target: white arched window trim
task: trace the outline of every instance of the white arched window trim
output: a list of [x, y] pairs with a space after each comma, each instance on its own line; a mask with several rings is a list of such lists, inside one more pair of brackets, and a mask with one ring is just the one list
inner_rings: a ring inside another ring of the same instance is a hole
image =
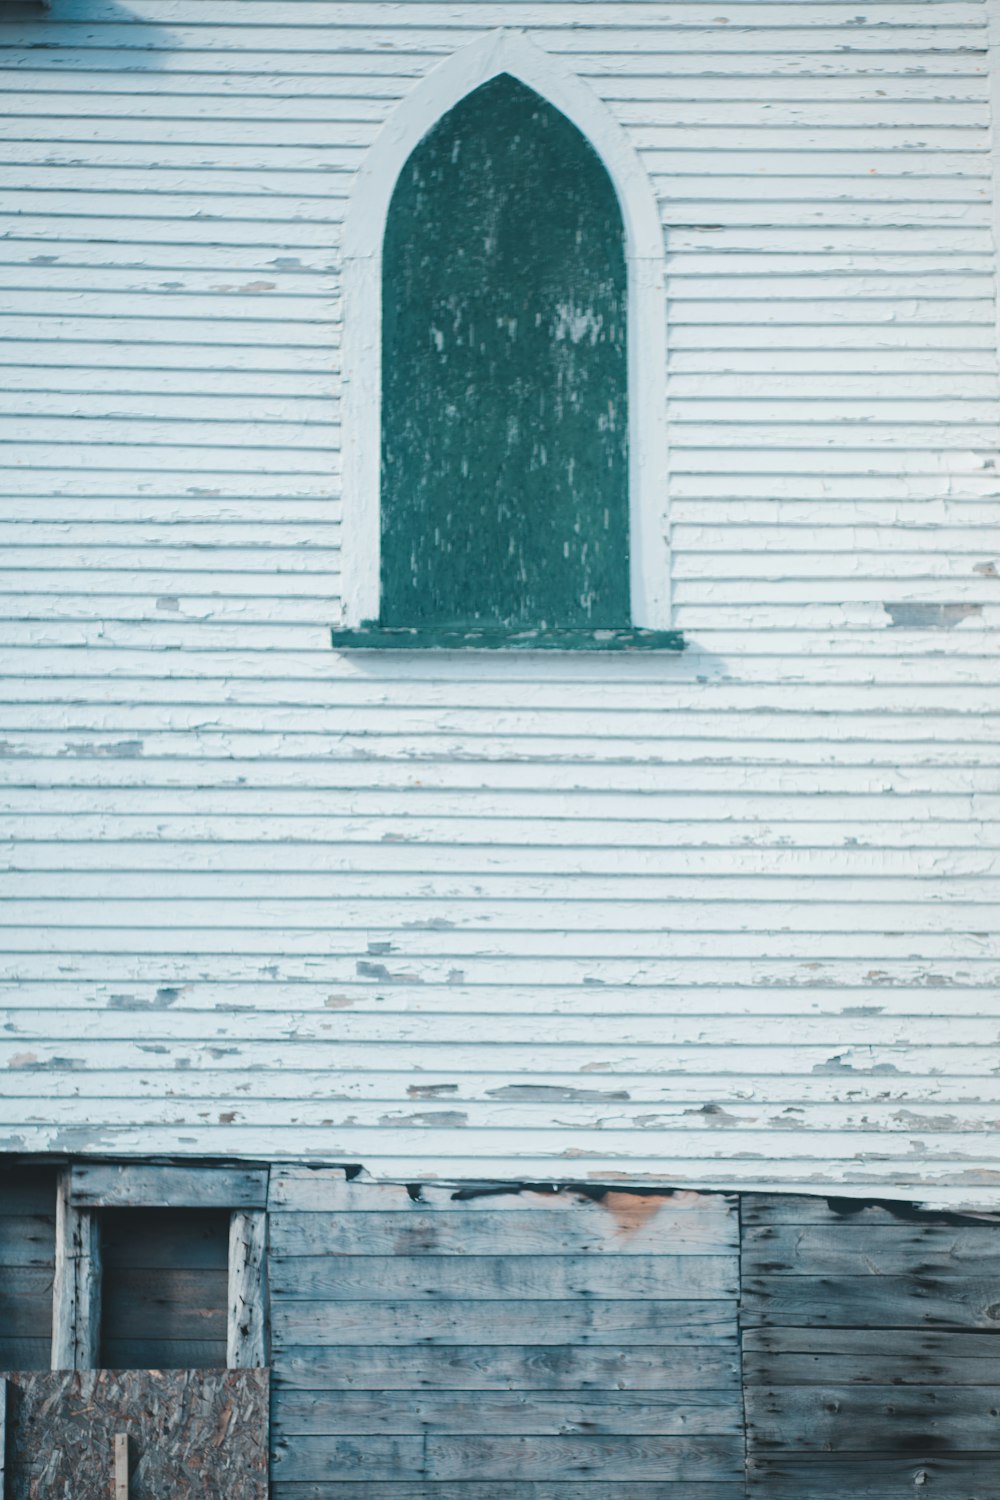
[[631, 141], [603, 103], [583, 81], [517, 31], [498, 30], [459, 50], [440, 63], [395, 107], [363, 159], [350, 196], [343, 232], [344, 312], [342, 354], [343, 398], [342, 625], [353, 628], [378, 619], [380, 604], [381, 332], [381, 257], [386, 218], [398, 176], [414, 148], [443, 115], [470, 92], [499, 74], [508, 73], [534, 90], [572, 121], [599, 154], [616, 189], [625, 225], [628, 296], [628, 376], [629, 380], [631, 613], [633, 626], [658, 630], [670, 629], [669, 545], [666, 506], [666, 338], [663, 237], [653, 189]]

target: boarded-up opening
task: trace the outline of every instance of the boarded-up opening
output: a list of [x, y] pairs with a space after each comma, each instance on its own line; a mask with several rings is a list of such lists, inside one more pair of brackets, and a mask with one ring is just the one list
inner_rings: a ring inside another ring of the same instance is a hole
[[615, 189], [597, 153], [568, 118], [514, 78], [503, 74], [467, 95], [419, 142], [400, 175], [388, 214], [383, 262], [382, 624], [391, 626], [622, 627], [630, 623], [625, 236]]
[[51, 1351], [52, 1297], [55, 1252], [55, 1171], [46, 1167], [0, 1171], [0, 1369], [41, 1370], [49, 1368]]
[[737, 1326], [737, 1205], [727, 1197], [684, 1193], [512, 1188], [476, 1195], [445, 1188], [347, 1182], [334, 1174], [293, 1169], [273, 1173], [270, 1206], [274, 1382], [273, 1500], [584, 1500], [743, 1500], [743, 1448]]
[[166, 1369], [225, 1368], [227, 1361], [227, 1309], [229, 1213], [223, 1210], [111, 1209], [100, 1211], [103, 1272], [100, 1365], [110, 1369]]

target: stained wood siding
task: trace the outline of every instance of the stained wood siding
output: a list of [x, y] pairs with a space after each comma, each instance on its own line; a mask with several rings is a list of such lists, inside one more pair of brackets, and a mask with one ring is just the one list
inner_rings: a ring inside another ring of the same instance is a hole
[[[3, 13], [4, 455], [0, 805], [16, 852], [5, 875], [0, 1140], [7, 1149], [341, 1159], [388, 1178], [622, 1176], [700, 1185], [875, 1190], [941, 1203], [983, 1204], [995, 1195], [997, 911], [997, 390], [987, 7], [981, 0], [739, 0], [616, 0], [317, 5], [309, 0], [65, 0], [49, 14]], [[353, 173], [390, 110], [440, 59], [497, 25], [516, 26], [594, 89], [639, 150], [662, 206], [669, 284], [671, 503], [676, 619], [690, 643], [680, 659], [350, 659], [327, 645], [338, 597], [340, 225]]]
[[750, 1197], [742, 1200], [743, 1374], [747, 1424], [749, 1497], [767, 1500], [853, 1496], [895, 1500], [923, 1485], [939, 1496], [987, 1496], [995, 1490], [1000, 1451], [1000, 1303], [997, 1299], [1000, 1224], [923, 1216], [883, 1206]]
[[8, 1169], [0, 1171], [0, 1370], [47, 1370], [50, 1366], [52, 1331], [53, 1281], [55, 1261], [56, 1171], [46, 1168]]
[[290, 1169], [273, 1173], [270, 1218], [274, 1402], [272, 1472], [273, 1500], [385, 1500], [480, 1500], [487, 1492], [504, 1500], [652, 1500], [741, 1500], [744, 1462], [736, 1314], [739, 1270], [737, 1204], [721, 1196], [498, 1190], [481, 1192], [345, 1181], [342, 1173]]

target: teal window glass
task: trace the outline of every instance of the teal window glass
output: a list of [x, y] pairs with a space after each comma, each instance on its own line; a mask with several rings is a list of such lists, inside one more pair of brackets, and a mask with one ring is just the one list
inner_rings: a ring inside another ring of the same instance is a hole
[[629, 625], [628, 443], [625, 238], [621, 212], [611, 180], [593, 147], [564, 115], [510, 75], [501, 75], [464, 97], [416, 146], [399, 177], [387, 217], [383, 262], [381, 516], [381, 626], [603, 629]]

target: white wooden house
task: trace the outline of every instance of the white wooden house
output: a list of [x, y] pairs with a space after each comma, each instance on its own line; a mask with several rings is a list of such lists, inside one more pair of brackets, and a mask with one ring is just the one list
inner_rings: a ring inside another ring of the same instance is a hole
[[[364, 1427], [310, 1428], [302, 1394], [337, 1387], [315, 1348], [379, 1343], [370, 1307], [334, 1338], [308, 1309], [332, 1296], [323, 1256], [359, 1254], [345, 1222], [373, 1229], [365, 1255], [406, 1255], [392, 1216], [471, 1204], [457, 1237], [513, 1255], [524, 1225], [453, 1196], [465, 1184], [504, 1184], [541, 1214], [547, 1185], [569, 1184], [583, 1239], [554, 1239], [570, 1259], [612, 1247], [587, 1228], [602, 1203], [702, 1206], [704, 1235], [647, 1227], [649, 1257], [707, 1260], [685, 1295], [735, 1308], [726, 1256], [752, 1305], [746, 1247], [828, 1215], [827, 1197], [989, 1216], [1000, 1193], [998, 638], [998, 304], [1000, 4], [983, 0], [55, 0], [0, 9], [3, 313], [2, 805], [4, 834], [0, 1153], [22, 1173], [62, 1168], [60, 1234], [75, 1223], [74, 1277], [87, 1259], [83, 1220], [123, 1203], [254, 1215], [271, 1209], [273, 1337], [287, 1353], [271, 1476], [282, 1500], [591, 1500], [734, 1499], [744, 1480], [724, 1421], [698, 1462], [676, 1467], [661, 1422], [645, 1455], [534, 1461], [484, 1427]], [[106, 1364], [66, 1283], [57, 1283], [58, 1367]], [[857, 1207], [885, 1235], [958, 1233], [952, 1221]], [[926, 1314], [957, 1340], [996, 1325], [1000, 1294], [981, 1293], [974, 1314]], [[761, 1496], [800, 1500], [814, 1482], [764, 1457]], [[558, 469], [560, 530], [536, 535], [537, 499]], [[43, 1365], [34, 1324], [19, 1357], [0, 1320], [0, 1367]], [[679, 1297], [633, 1264], [630, 1305]], [[798, 1383], [813, 1348], [768, 1335]], [[960, 1449], [1000, 1451], [965, 1408]], [[560, 426], [570, 408], [595, 441], [585, 460]], [[504, 305], [474, 302], [506, 254]], [[603, 213], [562, 301], [551, 288]], [[168, 1171], [222, 1171], [215, 1197]], [[608, 1342], [594, 1321], [561, 1334], [562, 1345]], [[468, 1298], [430, 1275], [419, 1296]], [[550, 1310], [555, 1283], [525, 1275]], [[581, 1295], [616, 1298], [599, 1274]]]

